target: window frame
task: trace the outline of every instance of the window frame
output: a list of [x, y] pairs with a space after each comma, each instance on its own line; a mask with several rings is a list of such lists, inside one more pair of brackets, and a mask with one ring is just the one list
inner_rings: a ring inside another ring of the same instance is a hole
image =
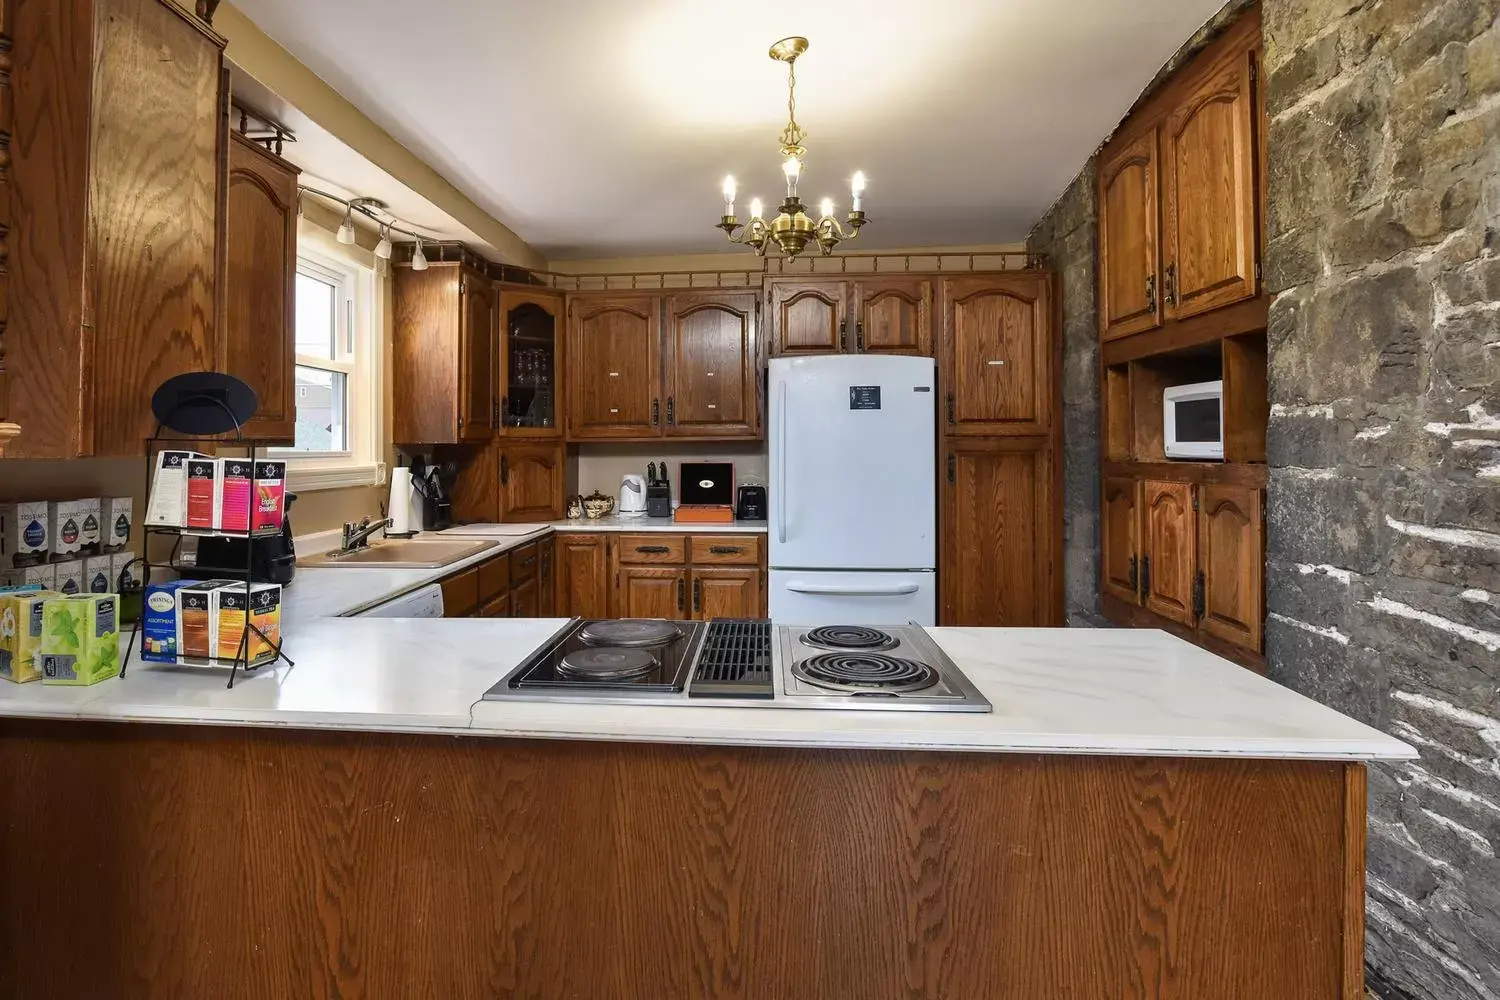
[[299, 491], [381, 485], [385, 480], [383, 394], [381, 390], [383, 312], [375, 257], [360, 247], [347, 247], [305, 221], [299, 229], [296, 272], [335, 285], [337, 314], [333, 358], [295, 354], [294, 365], [345, 374], [345, 450], [308, 453], [291, 448], [272, 449], [270, 457], [287, 462], [287, 487]]

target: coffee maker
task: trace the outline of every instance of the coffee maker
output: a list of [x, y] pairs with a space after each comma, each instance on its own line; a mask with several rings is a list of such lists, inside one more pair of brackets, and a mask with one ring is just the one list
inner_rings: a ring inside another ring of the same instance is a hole
[[275, 534], [249, 537], [216, 536], [198, 538], [197, 543], [195, 573], [206, 578], [245, 579], [247, 566], [247, 545], [250, 580], [257, 583], [289, 584], [293, 579], [296, 561], [296, 555], [289, 513], [298, 495], [288, 491], [284, 496], [284, 512], [280, 531]]

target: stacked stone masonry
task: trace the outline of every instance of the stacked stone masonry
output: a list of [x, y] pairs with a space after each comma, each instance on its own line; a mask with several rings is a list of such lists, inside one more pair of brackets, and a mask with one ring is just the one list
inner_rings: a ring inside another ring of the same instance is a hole
[[[1420, 763], [1371, 768], [1366, 961], [1377, 993], [1388, 998], [1500, 1000], [1500, 423], [1500, 0], [1262, 0], [1269, 140], [1269, 241], [1263, 263], [1272, 303], [1268, 333], [1270, 395], [1266, 651], [1271, 677], [1411, 742], [1423, 753]], [[1048, 253], [1061, 278], [1063, 303], [1068, 616], [1070, 624], [1091, 624], [1097, 609], [1098, 399], [1094, 292], [1096, 211], [1092, 161], [1031, 234], [1031, 248]], [[1174, 56], [1156, 82], [1194, 55], [1246, 4], [1234, 0]]]
[[1500, 577], [1500, 25], [1498, 0], [1264, 0], [1269, 138], [1269, 240], [1264, 262], [1272, 303], [1269, 323], [1268, 660], [1272, 677], [1405, 739], [1423, 753], [1419, 764], [1371, 768], [1366, 954], [1375, 980], [1392, 993], [1443, 1000], [1500, 999]]

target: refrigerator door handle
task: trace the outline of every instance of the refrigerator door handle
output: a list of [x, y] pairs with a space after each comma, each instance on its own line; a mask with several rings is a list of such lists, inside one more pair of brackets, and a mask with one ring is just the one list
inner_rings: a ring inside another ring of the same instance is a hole
[[859, 596], [898, 596], [914, 594], [920, 589], [916, 583], [893, 585], [816, 584], [794, 581], [786, 584], [786, 589], [791, 592], [805, 594]]
[[776, 476], [777, 482], [777, 499], [776, 504], [778, 528], [778, 538], [780, 543], [786, 543], [786, 482], [787, 410], [787, 383], [783, 381], [778, 384], [778, 413], [777, 417], [779, 460]]

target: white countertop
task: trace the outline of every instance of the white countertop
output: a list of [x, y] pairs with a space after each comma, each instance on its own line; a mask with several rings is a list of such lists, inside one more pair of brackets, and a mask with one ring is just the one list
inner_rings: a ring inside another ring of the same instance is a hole
[[678, 522], [669, 518], [633, 517], [623, 517], [616, 514], [593, 520], [584, 518], [550, 522], [549, 526], [558, 531], [660, 532], [685, 533], [754, 533], [763, 534], [767, 532], [766, 520], [742, 521], [714, 524]]
[[283, 640], [295, 667], [278, 664], [242, 678], [228, 691], [226, 670], [143, 663], [133, 653], [125, 677], [82, 688], [0, 683], [0, 716], [473, 734], [487, 736], [825, 747], [894, 748], [964, 751], [1343, 759], [1398, 759], [1416, 756], [1407, 745], [1162, 631], [1146, 630], [935, 628], [930, 634], [995, 707], [992, 713], [838, 711], [780, 708], [662, 707], [481, 700], [483, 693], [566, 622], [562, 619], [389, 619], [336, 617], [378, 603], [541, 536], [547, 525], [534, 534], [496, 539], [500, 544], [462, 562], [438, 570], [301, 569], [284, 593]]

